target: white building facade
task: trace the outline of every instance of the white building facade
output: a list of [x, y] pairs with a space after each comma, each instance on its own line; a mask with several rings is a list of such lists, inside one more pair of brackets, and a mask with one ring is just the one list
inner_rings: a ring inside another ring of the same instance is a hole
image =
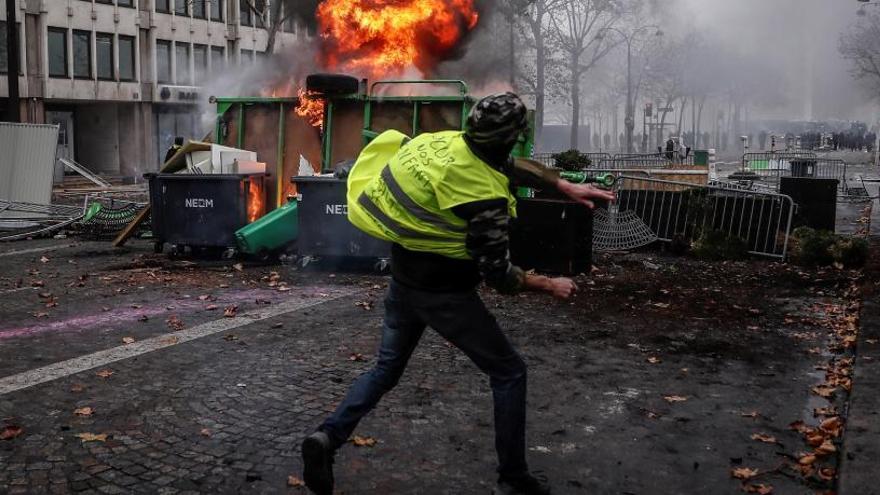
[[[268, 34], [259, 18], [243, 0], [16, 0], [19, 41], [21, 116], [23, 122], [60, 124], [58, 155], [72, 158], [96, 172], [139, 180], [142, 173], [156, 171], [174, 137], [202, 138], [209, 130], [201, 128], [198, 105], [208, 99], [201, 86], [212, 75], [253, 66], [266, 49]], [[8, 107], [6, 30], [11, 28], [3, 9], [0, 13], [0, 112]], [[289, 19], [277, 33], [275, 51], [313, 35], [306, 27]]]

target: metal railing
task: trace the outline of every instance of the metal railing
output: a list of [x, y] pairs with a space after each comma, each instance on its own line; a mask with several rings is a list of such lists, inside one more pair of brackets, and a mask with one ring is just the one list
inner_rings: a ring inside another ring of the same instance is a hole
[[743, 171], [750, 172], [765, 180], [776, 183], [777, 191], [781, 177], [801, 177], [823, 179], [834, 179], [838, 181], [838, 190], [842, 196], [850, 196], [847, 180], [847, 164], [842, 160], [819, 157], [814, 152], [799, 152], [784, 152], [748, 153], [743, 155]]
[[[617, 182], [617, 200], [613, 207], [620, 215], [631, 211], [662, 242], [694, 241], [713, 232], [719, 232], [729, 239], [739, 239], [747, 248], [747, 253], [779, 259], [785, 259], [795, 205], [790, 197], [773, 192], [763, 192], [711, 185], [696, 185], [691, 183], [622, 175]], [[612, 211], [608, 221], [614, 221], [616, 215]]]

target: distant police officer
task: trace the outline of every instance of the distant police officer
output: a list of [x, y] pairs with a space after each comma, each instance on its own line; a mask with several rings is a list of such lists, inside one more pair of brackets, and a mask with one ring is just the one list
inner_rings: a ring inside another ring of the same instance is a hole
[[508, 223], [516, 214], [516, 201], [511, 192], [511, 182], [554, 187], [580, 203], [592, 207], [592, 199], [612, 200], [612, 193], [584, 185], [575, 185], [559, 179], [558, 173], [532, 164], [517, 164], [510, 155], [520, 135], [528, 128], [526, 109], [521, 100], [511, 92], [489, 96], [476, 103], [468, 116], [466, 132], [454, 131], [423, 134], [411, 139], [396, 131], [385, 131], [363, 150], [348, 177], [348, 208], [350, 221], [365, 232], [392, 243], [392, 279], [385, 302], [384, 328], [376, 366], [356, 380], [337, 409], [302, 445], [305, 484], [318, 494], [332, 494], [334, 481], [332, 467], [334, 452], [345, 443], [359, 422], [399, 380], [427, 325], [461, 350], [489, 377], [494, 400], [496, 447], [499, 463], [498, 493], [510, 494], [549, 494], [548, 484], [529, 474], [525, 453], [526, 400], [526, 365], [484, 305], [476, 289], [481, 280], [503, 293], [511, 294], [526, 290], [542, 291], [566, 300], [577, 288], [571, 280], [527, 274], [509, 261]]

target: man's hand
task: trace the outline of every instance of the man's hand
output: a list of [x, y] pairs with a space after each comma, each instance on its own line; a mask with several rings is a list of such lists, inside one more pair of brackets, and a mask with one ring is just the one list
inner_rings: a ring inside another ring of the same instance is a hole
[[612, 201], [616, 198], [613, 192], [598, 188], [588, 184], [575, 184], [560, 178], [557, 183], [557, 189], [574, 201], [584, 205], [591, 209], [595, 208], [595, 203], [591, 200], [603, 200]]
[[556, 299], [567, 300], [577, 291], [578, 287], [571, 279], [561, 277], [559, 278], [553, 278], [549, 280], [549, 288], [548, 290]]
[[541, 275], [527, 274], [524, 285], [527, 290], [538, 291], [550, 293], [553, 297], [564, 300], [568, 299], [577, 291], [578, 287], [571, 279], [565, 278], [549, 278]]

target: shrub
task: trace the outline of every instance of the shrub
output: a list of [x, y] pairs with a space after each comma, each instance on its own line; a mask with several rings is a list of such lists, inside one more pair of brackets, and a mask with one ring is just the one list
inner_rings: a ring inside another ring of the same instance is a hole
[[830, 247], [830, 252], [834, 262], [839, 264], [846, 268], [858, 268], [864, 266], [867, 260], [869, 253], [869, 244], [867, 240], [863, 238], [853, 237], [841, 237]]
[[574, 149], [558, 153], [552, 155], [553, 160], [556, 167], [568, 171], [575, 171], [582, 170], [589, 167], [591, 165], [591, 161], [586, 155], [575, 149]]
[[740, 260], [745, 258], [748, 253], [748, 247], [746, 241], [738, 237], [719, 230], [706, 230], [693, 242], [693, 252], [698, 258], [709, 260]]

